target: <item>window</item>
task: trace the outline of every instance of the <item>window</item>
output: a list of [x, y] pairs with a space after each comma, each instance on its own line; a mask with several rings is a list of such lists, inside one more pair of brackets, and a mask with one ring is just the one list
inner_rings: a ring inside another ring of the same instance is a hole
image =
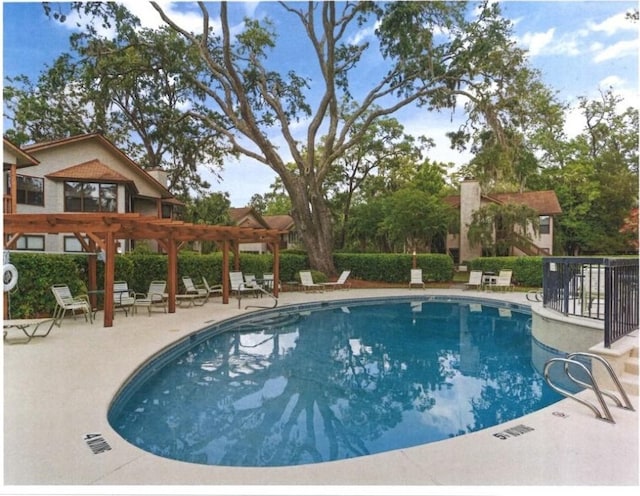
[[[79, 240], [74, 236], [64, 236], [64, 252], [84, 252], [83, 246]], [[85, 242], [89, 243], [88, 242], [88, 238], [84, 238]]]
[[16, 242], [16, 250], [44, 251], [45, 245], [45, 237], [42, 235], [24, 235], [19, 238]]
[[163, 203], [161, 208], [161, 212], [162, 218], [172, 218], [173, 209], [172, 206], [167, 204]]
[[65, 207], [65, 211], [70, 212], [115, 212], [117, 209], [117, 185], [108, 183], [98, 183], [76, 182], [68, 181], [64, 183]]
[[540, 228], [539, 230], [540, 234], [550, 234], [550, 216], [540, 216], [539, 221]]
[[[42, 178], [22, 175], [16, 175], [17, 181], [17, 190], [16, 199], [18, 204], [44, 206], [44, 179]], [[8, 177], [6, 182], [8, 191], [10, 194], [10, 181]]]

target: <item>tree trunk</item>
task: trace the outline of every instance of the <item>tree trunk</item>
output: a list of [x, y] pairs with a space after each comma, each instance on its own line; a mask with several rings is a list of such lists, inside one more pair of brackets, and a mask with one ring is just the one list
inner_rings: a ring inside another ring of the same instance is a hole
[[307, 193], [312, 189], [310, 185], [305, 185], [303, 180], [299, 178], [287, 187], [292, 204], [292, 216], [301, 239], [307, 251], [311, 268], [319, 271], [329, 276], [336, 276], [336, 271], [333, 260], [333, 229], [331, 213], [322, 195], [318, 192]]

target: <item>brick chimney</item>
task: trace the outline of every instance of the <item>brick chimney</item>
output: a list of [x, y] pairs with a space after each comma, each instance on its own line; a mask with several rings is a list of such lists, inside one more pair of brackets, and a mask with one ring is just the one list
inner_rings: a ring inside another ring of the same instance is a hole
[[160, 168], [153, 168], [151, 169], [146, 169], [146, 172], [163, 186], [168, 189], [168, 173], [164, 170]]
[[482, 246], [470, 246], [468, 239], [468, 232], [469, 226], [472, 220], [473, 213], [479, 209], [481, 205], [481, 191], [480, 184], [477, 180], [471, 179], [466, 179], [461, 183], [460, 192], [460, 245], [459, 258], [461, 263], [471, 260], [482, 255]]

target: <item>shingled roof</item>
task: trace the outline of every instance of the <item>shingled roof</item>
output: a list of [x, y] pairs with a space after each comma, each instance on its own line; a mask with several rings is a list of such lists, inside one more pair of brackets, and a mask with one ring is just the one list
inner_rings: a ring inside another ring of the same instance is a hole
[[[508, 204], [523, 204], [528, 206], [535, 210], [540, 215], [553, 215], [560, 214], [562, 210], [554, 190], [545, 190], [543, 191], [534, 191], [519, 193], [497, 193], [489, 195], [482, 195], [482, 200], [495, 203]], [[444, 201], [454, 207], [459, 208], [460, 204], [460, 195], [445, 197]]]
[[293, 218], [289, 215], [273, 215], [269, 216], [262, 216], [267, 223], [271, 229], [282, 231], [289, 231], [294, 227], [294, 223]]
[[[100, 133], [92, 133], [88, 134], [78, 135], [51, 141], [22, 146], [22, 150], [28, 153], [33, 154], [45, 150], [56, 148], [63, 147], [88, 141], [92, 141], [96, 142], [115, 155], [137, 176], [155, 189], [163, 200], [169, 200], [177, 204], [181, 204], [169, 190], [154, 177], [136, 163], [126, 154]], [[88, 177], [84, 180], [91, 179], [98, 179], [95, 177]], [[62, 177], [46, 176], [53, 179]], [[90, 173], [90, 169], [83, 172]]]
[[96, 159], [81, 163], [46, 175], [47, 178], [54, 180], [72, 180], [85, 181], [90, 180], [102, 182], [123, 183], [134, 183], [132, 180], [115, 171], [103, 163]]

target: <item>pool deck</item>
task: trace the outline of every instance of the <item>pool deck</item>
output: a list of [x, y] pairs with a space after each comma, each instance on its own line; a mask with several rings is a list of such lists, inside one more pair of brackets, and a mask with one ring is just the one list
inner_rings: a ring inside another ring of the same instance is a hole
[[[597, 420], [589, 409], [568, 399], [529, 415], [497, 426], [441, 442], [342, 461], [282, 468], [244, 468], [205, 466], [163, 459], [125, 442], [107, 423], [107, 411], [115, 393], [140, 364], [176, 340], [215, 321], [255, 311], [243, 306], [260, 300], [243, 299], [241, 311], [234, 298], [227, 306], [215, 297], [202, 307], [178, 308], [175, 314], [153, 313], [150, 318], [144, 310], [137, 315], [126, 317], [118, 311], [112, 328], [102, 328], [102, 313], [91, 326], [82, 317], [70, 318], [44, 338], [37, 338], [26, 344], [4, 344], [4, 380], [3, 493], [51, 493], [94, 492], [118, 494], [125, 485], [127, 494], [139, 492], [145, 487], [171, 486], [170, 492], [191, 492], [206, 487], [209, 494], [217, 492], [252, 494], [262, 493], [260, 486], [280, 486], [280, 492], [324, 494], [342, 486], [341, 494], [378, 494], [388, 486], [402, 486], [413, 493], [443, 493], [443, 485], [459, 489], [456, 493], [472, 493], [471, 485], [481, 492], [500, 493], [510, 486], [616, 486], [617, 495], [639, 484], [638, 413], [611, 407], [616, 424]], [[414, 295], [444, 295], [489, 298], [529, 305], [523, 293], [498, 293], [449, 289], [376, 289], [313, 293], [289, 292], [281, 294], [280, 306], [308, 301]], [[93, 433], [99, 435], [111, 449], [94, 454], [85, 438]], [[638, 396], [630, 396], [634, 408], [638, 409]]]

